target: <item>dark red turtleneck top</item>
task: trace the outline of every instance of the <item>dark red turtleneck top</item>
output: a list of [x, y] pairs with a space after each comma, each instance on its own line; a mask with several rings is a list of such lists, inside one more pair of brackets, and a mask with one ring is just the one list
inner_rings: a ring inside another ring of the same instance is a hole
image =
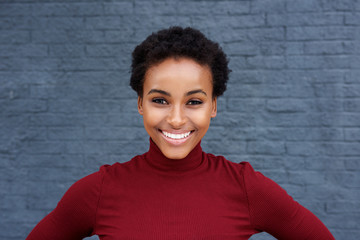
[[326, 240], [335, 239], [318, 218], [291, 198], [281, 187], [252, 168], [249, 163], [233, 163], [220, 156], [203, 153], [199, 143], [186, 158], [179, 160], [167, 159], [154, 143], [150, 140], [150, 148], [147, 153], [133, 158], [129, 162], [103, 166], [100, 170], [76, 182], [66, 193], [53, 211], [42, 220], [28, 236], [26, 240], [77, 240], [96, 234], [103, 240], [244, 240], [264, 230], [279, 239], [307, 239]]

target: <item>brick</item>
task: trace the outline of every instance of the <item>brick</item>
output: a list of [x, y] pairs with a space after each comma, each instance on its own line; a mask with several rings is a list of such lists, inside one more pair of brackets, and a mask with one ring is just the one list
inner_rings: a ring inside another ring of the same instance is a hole
[[360, 176], [359, 171], [355, 172], [337, 173], [336, 174], [330, 173], [329, 172], [326, 176], [327, 181], [331, 184], [335, 184], [342, 187], [347, 188], [357, 188], [360, 181]]
[[84, 129], [82, 128], [76, 127], [78, 128], [71, 127], [73, 128], [67, 128], [61, 127], [63, 128], [48, 128], [47, 131], [47, 136], [49, 140], [75, 140], [84, 139]]
[[[83, 86], [76, 84], [71, 85], [53, 86], [54, 85], [46, 86], [32, 86], [30, 89], [32, 98], [47, 99], [51, 100], [60, 98], [67, 99], [63, 102], [66, 104], [66, 101], [73, 99], [87, 99], [91, 96], [97, 99], [101, 96], [101, 87], [88, 85], [89, 86]], [[58, 107], [63, 101], [58, 102], [50, 101], [50, 104], [53, 103]], [[73, 104], [82, 104], [77, 102]]]
[[26, 100], [15, 99], [11, 100], [0, 100], [0, 111], [3, 112], [10, 112], [14, 113], [21, 112], [30, 113], [45, 112], [47, 109], [47, 105], [46, 101], [38, 100]]
[[5, 70], [5, 69], [13, 71], [21, 71], [26, 70], [30, 71], [43, 70], [43, 71], [56, 70], [60, 61], [57, 59], [50, 59], [43, 57], [29, 57], [25, 58], [15, 57], [0, 57], [0, 70]]
[[276, 183], [280, 185], [285, 183], [288, 182], [288, 177], [286, 172], [281, 170], [262, 170], [261, 172], [262, 174], [276, 182]]
[[25, 43], [30, 42], [30, 35], [29, 31], [20, 30], [14, 31], [16, 30], [0, 30], [0, 43], [10, 44], [19, 43]]
[[356, 1], [350, 0], [337, 1], [335, 0], [324, 0], [323, 3], [323, 9], [326, 11], [350, 11], [354, 9]]
[[347, 56], [289, 56], [287, 59], [287, 66], [291, 69], [324, 69], [322, 68], [329, 69], [349, 69], [351, 66], [351, 58]]
[[360, 100], [356, 100], [358, 99], [354, 100], [345, 100], [344, 103], [344, 111], [347, 112], [359, 112], [360, 110]]
[[[108, 153], [117, 154], [124, 153], [136, 155], [142, 154], [148, 150], [148, 143], [141, 142], [135, 141], [130, 142], [118, 141], [108, 141], [104, 142], [104, 141], [100, 142], [96, 141], [90, 141], [92, 142], [87, 142], [87, 143], [82, 151], [91, 154], [101, 154]], [[133, 147], [136, 146], [136, 148]]]
[[35, 153], [36, 154], [21, 154], [16, 157], [16, 162], [20, 165], [18, 166], [27, 167], [35, 167], [40, 166], [50, 168], [56, 168], [56, 169], [68, 167], [73, 167], [75, 168], [79, 166], [79, 161], [82, 161], [84, 157], [82, 155], [78, 154], [64, 154], [64, 153], [60, 155], [51, 153], [49, 154], [42, 154], [44, 153], [39, 154]]
[[98, 44], [94, 45], [87, 45], [86, 48], [86, 52], [88, 56], [114, 56], [114, 54], [119, 55], [129, 56], [131, 55], [131, 51], [134, 47], [136, 47], [131, 44]]
[[225, 42], [234, 41], [248, 40], [255, 41], [273, 41], [284, 40], [285, 38], [285, 32], [283, 27], [276, 27], [272, 28], [256, 28], [242, 29], [238, 29], [235, 31], [230, 31], [229, 33], [229, 29], [224, 29], [224, 33], [220, 29], [218, 34], [221, 36], [221, 39], [218, 39], [219, 42], [220, 40]]
[[360, 139], [360, 129], [356, 128], [345, 128], [344, 130], [345, 140], [350, 141], [359, 141]]
[[[250, 15], [230, 16], [213, 16], [212, 20], [216, 25], [225, 27], [236, 28], [256, 27], [260, 27], [265, 26], [265, 15], [263, 14], [253, 14], [255, 15]], [[240, 26], [239, 22], [240, 23], [242, 24]]]
[[0, 44], [0, 56], [3, 57], [43, 57], [48, 55], [48, 48], [46, 45], [40, 44], [31, 44], [13, 45], [15, 44], [10, 45], [6, 44], [2, 44], [1, 46]]
[[325, 171], [337, 171], [340, 169], [344, 169], [345, 167], [345, 160], [342, 158], [330, 156], [322, 157], [324, 156], [320, 156], [312, 157], [314, 156], [310, 156], [305, 158], [305, 168], [306, 170]]
[[[83, 18], [81, 17], [53, 17], [49, 18], [45, 17], [43, 21], [45, 24], [44, 28], [47, 29], [66, 29], [64, 30], [71, 29], [75, 30], [79, 29], [83, 29], [85, 26], [85, 22]], [[43, 19], [41, 18], [37, 18], [41, 21]]]
[[95, 71], [112, 70], [116, 70], [123, 69], [129, 65], [125, 63], [127, 59], [120, 58], [112, 58], [98, 57], [96, 58], [75, 58], [69, 59], [66, 61], [61, 61], [58, 66], [59, 71], [60, 70], [69, 71], [79, 70], [84, 71], [97, 70]]
[[224, 51], [229, 53], [229, 56], [237, 56], [235, 55], [245, 56], [258, 55], [259, 49], [254, 43], [248, 43], [236, 42], [234, 43], [229, 43], [224, 45]]
[[207, 132], [205, 136], [203, 141], [212, 141], [216, 140], [220, 141], [226, 137], [227, 133], [226, 128], [217, 126], [218, 127], [212, 126], [211, 126]]
[[[8, 220], [3, 224], [0, 227], [0, 237], [4, 237], [7, 239], [17, 239], [21, 238], [25, 236], [29, 233], [26, 228], [22, 228], [22, 224], [20, 222], [19, 224], [19, 219], [26, 217], [31, 218], [37, 215], [32, 212], [24, 216], [25, 214], [20, 213], [20, 210], [12, 212], [4, 211], [4, 214], [1, 214], [1, 217], [5, 219], [6, 216], [6, 218], [11, 217], [12, 221]], [[16, 231], [6, 231], [9, 229], [19, 229]], [[16, 219], [16, 217], [12, 216], [9, 215], [18, 215], [20, 216]], [[35, 215], [30, 215], [33, 213]]]
[[247, 144], [247, 153], [260, 154], [279, 155], [285, 153], [285, 147], [283, 142], [279, 142], [271, 141], [273, 142], [257, 141], [249, 141]]
[[101, 94], [103, 99], [136, 99], [137, 97], [136, 93], [132, 90], [130, 86], [120, 86], [117, 84], [115, 85], [110, 85], [102, 86], [101, 89]]
[[353, 13], [345, 15], [345, 24], [348, 25], [359, 25], [360, 14], [358, 13]]
[[338, 140], [340, 141], [344, 139], [343, 132], [341, 128], [301, 128], [297, 127], [287, 128], [276, 128], [270, 127], [272, 128], [265, 128], [258, 131], [257, 137], [269, 140], [283, 140], [298, 141], [309, 140], [307, 141], [322, 140], [324, 141], [329, 140]]
[[360, 71], [355, 69], [353, 69], [347, 73], [345, 77], [345, 82], [348, 83], [353, 83], [358, 84], [359, 82], [358, 74], [360, 74]]
[[236, 57], [232, 57], [232, 61], [229, 64], [230, 69], [238, 69], [242, 70], [246, 69], [247, 65], [246, 57], [244, 56], [234, 56]]
[[313, 143], [303, 142], [291, 143], [293, 142], [287, 142], [286, 145], [287, 150], [290, 155], [309, 156], [311, 155], [316, 156], [320, 155], [337, 156], [354, 156], [358, 155], [360, 151], [356, 143], [347, 143], [341, 142], [335, 143], [317, 142]]
[[289, 183], [292, 184], [299, 184], [299, 183], [307, 185], [307, 186], [312, 185], [320, 185], [325, 183], [326, 182], [324, 174], [320, 174], [319, 172], [315, 171], [308, 172], [300, 171], [289, 171]]
[[252, 115], [248, 113], [244, 113], [232, 112], [234, 113], [226, 112], [222, 113], [224, 114], [219, 114], [217, 117], [212, 120], [212, 125], [215, 126], [222, 126], [231, 127], [235, 126], [239, 127], [250, 126], [255, 122], [255, 116]]
[[[11, 79], [7, 80], [5, 76], [3, 79], [2, 77], [2, 86], [0, 89], [0, 99], [20, 99], [29, 98], [29, 86], [26, 84], [15, 83], [15, 81], [11, 81]], [[1, 75], [0, 77], [1, 79]]]
[[259, 88], [260, 96], [268, 98], [281, 98], [285, 97], [294, 98], [311, 98], [315, 96], [314, 89], [310, 84], [298, 82], [295, 82], [291, 84], [265, 84], [263, 85]]
[[[261, 96], [261, 92], [263, 88], [263, 85], [259, 84], [228, 84], [228, 89], [226, 93], [227, 94], [233, 98], [242, 98], [259, 97]], [[259, 99], [255, 99], [252, 101], [259, 101]], [[231, 101], [231, 99], [228, 100]]]
[[251, 2], [251, 13], [264, 12], [283, 12], [285, 11], [285, 7], [286, 1], [282, 0], [254, 0], [252, 1]]
[[96, 16], [92, 17], [87, 17], [86, 20], [86, 27], [89, 29], [98, 29], [102, 30], [115, 29], [120, 29], [122, 30], [129, 29], [130, 26], [128, 22], [127, 18], [126, 18], [122, 16]]
[[260, 43], [259, 47], [261, 55], [266, 55], [264, 56], [273, 55], [284, 55], [285, 53], [287, 48], [285, 43], [271, 42], [264, 42]]
[[242, 99], [232, 98], [228, 100], [228, 108], [227, 108], [229, 112], [249, 112], [260, 111], [265, 108], [265, 103], [264, 99]]
[[18, 16], [14, 17], [4, 17], [0, 18], [0, 29], [5, 30], [30, 30], [39, 27], [39, 21], [37, 18], [26, 16]]
[[322, 41], [320, 42], [305, 42], [304, 45], [304, 53], [307, 54], [314, 54], [318, 55], [331, 54], [350, 54], [355, 51], [355, 47], [354, 42], [346, 41], [339, 42], [335, 41], [327, 42]]
[[292, 12], [321, 12], [322, 10], [322, 6], [321, 1], [303, 0], [292, 0], [285, 2], [287, 3], [286, 5], [287, 11]]
[[345, 168], [346, 170], [353, 171], [360, 170], [360, 162], [357, 157], [353, 157], [355, 158], [348, 158], [346, 159], [344, 165], [345, 163]]
[[[287, 83], [291, 82], [297, 82], [300, 80], [301, 82], [305, 82], [309, 84], [320, 83], [341, 83], [346, 81], [344, 80], [348, 77], [347, 73], [349, 72], [348, 70], [336, 69], [337, 70], [329, 69], [322, 69], [321, 71], [308, 69], [304, 70], [298, 69], [290, 69], [292, 70], [287, 70], [284, 75], [286, 75], [284, 77], [287, 81], [286, 80]], [[279, 82], [282, 83], [284, 82]]]
[[269, 69], [279, 69], [284, 68], [286, 63], [284, 57], [282, 56], [268, 56], [270, 57], [265, 56], [261, 57], [256, 56], [254, 57], [249, 57], [247, 58], [247, 62], [248, 68], [252, 68]]
[[115, 128], [113, 127], [109, 128], [99, 127], [97, 128], [91, 127], [87, 128], [85, 128], [85, 135], [87, 139], [94, 140], [120, 140], [124, 139], [133, 141], [135, 140], [139, 140], [146, 139], [148, 135], [147, 134], [145, 130], [142, 127], [140, 128], [117, 127]]
[[[231, 79], [229, 85], [230, 87], [230, 83], [237, 83], [232, 85], [232, 87], [237, 86], [240, 84], [258, 84], [263, 82], [265, 78], [270, 78], [271, 76], [281, 74], [277, 71], [266, 71], [266, 72], [267, 77], [263, 76], [265, 75], [264, 73], [265, 71], [255, 70], [241, 70], [232, 68], [231, 77]], [[229, 87], [225, 93], [225, 94], [229, 94], [228, 93], [232, 88]], [[245, 66], [245, 59], [241, 58], [243, 62], [242, 65]], [[233, 60], [231, 60], [230, 64], [232, 65]]]
[[132, 29], [127, 29], [125, 30], [108, 30], [104, 31], [104, 36], [102, 40], [100, 42], [120, 44], [124, 42], [126, 43], [130, 43], [134, 42], [138, 44], [141, 43], [136, 41], [132, 38], [129, 38], [129, 36], [133, 36], [135, 33], [136, 32]]
[[[104, 9], [104, 14], [107, 15], [130, 15], [134, 13], [133, 3], [131, 2], [112, 2], [106, 3], [107, 2], [103, 3]], [[146, 3], [145, 1], [144, 3]]]
[[245, 154], [246, 150], [246, 143], [241, 141], [231, 141], [225, 140], [223, 141], [210, 141], [204, 142], [202, 143], [202, 147], [205, 152], [209, 152], [215, 154], [215, 155], [234, 154]]
[[26, 202], [23, 196], [7, 195], [2, 197], [0, 201], [0, 209], [4, 210], [9, 209], [25, 209], [26, 207]]
[[49, 3], [38, 3], [32, 4], [33, 8], [32, 7], [33, 11], [32, 10], [33, 15], [38, 16], [79, 16], [97, 15], [102, 14], [103, 10], [101, 3], [89, 3], [91, 2], [83, 3], [51, 3], [47, 2]]
[[356, 39], [356, 29], [353, 27], [336, 26], [330, 27], [326, 26], [322, 27], [315, 27], [311, 26], [307, 27], [287, 27], [286, 38], [291, 41], [316, 40], [352, 40]]
[[212, 7], [210, 7], [210, 10], [211, 14], [227, 15], [240, 14], [245, 14], [250, 12], [250, 6], [251, 2], [249, 1], [214, 1]]
[[32, 41], [35, 43], [69, 43], [67, 42], [76, 43], [90, 43], [105, 42], [104, 37], [104, 35], [102, 31], [90, 30], [63, 30], [59, 29], [61, 30], [40, 30], [32, 31]]
[[114, 113], [119, 112], [136, 112], [137, 114], [137, 98], [129, 100], [123, 102], [123, 104], [118, 104], [120, 103], [116, 100], [104, 100], [92, 101], [88, 101], [84, 103], [84, 112], [95, 113], [103, 113], [110, 112]]
[[50, 56], [63, 57], [80, 57], [85, 55], [85, 46], [81, 44], [51, 44], [49, 47], [49, 54]]
[[342, 13], [321, 13], [323, 14], [315, 13], [287, 13], [285, 14], [269, 14], [267, 17], [267, 24], [270, 26], [310, 26], [343, 25], [343, 21], [344, 17]]
[[32, 9], [32, 4], [30, 3], [7, 3], [5, 2], [1, 4], [0, 14], [1, 18], [3, 16], [12, 16], [10, 17], [19, 16], [23, 16], [28, 14]]
[[312, 103], [308, 101], [295, 99], [268, 99], [266, 103], [266, 110], [271, 112], [288, 113], [305, 112], [314, 108]]
[[28, 178], [28, 180], [33, 181], [70, 181], [68, 180], [75, 181], [81, 178], [81, 169], [77, 168], [68, 168], [62, 169], [54, 168], [36, 167], [35, 167], [28, 169], [32, 171], [32, 173]]
[[[143, 125], [143, 120], [139, 115], [139, 113], [135, 112], [129, 112], [126, 114], [119, 114], [113, 113], [108, 116], [107, 117], [106, 121], [107, 121], [109, 125], [114, 126], [131, 126], [142, 127]], [[90, 125], [94, 125], [96, 124], [92, 124]]]

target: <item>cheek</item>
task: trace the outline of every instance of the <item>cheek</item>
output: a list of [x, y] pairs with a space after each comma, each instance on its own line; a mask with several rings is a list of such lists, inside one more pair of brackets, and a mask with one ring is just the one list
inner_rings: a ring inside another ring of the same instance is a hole
[[145, 125], [149, 125], [154, 126], [161, 122], [161, 121], [163, 118], [163, 112], [160, 110], [152, 108], [154, 109], [151, 109], [147, 108], [144, 112], [143, 116], [144, 122]]
[[190, 118], [194, 124], [200, 128], [206, 128], [209, 126], [210, 122], [210, 112], [205, 110], [201, 113], [193, 113], [191, 117]]

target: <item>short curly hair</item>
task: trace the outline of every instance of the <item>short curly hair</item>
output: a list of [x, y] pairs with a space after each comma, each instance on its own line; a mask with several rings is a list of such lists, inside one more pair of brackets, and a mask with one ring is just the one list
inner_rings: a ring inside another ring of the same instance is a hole
[[213, 97], [217, 97], [223, 94], [226, 89], [226, 85], [229, 77], [230, 70], [228, 67], [228, 59], [218, 43], [213, 42], [204, 36], [199, 30], [189, 27], [184, 28], [176, 26], [164, 29], [150, 35], [140, 44], [135, 48], [132, 54], [132, 59], [130, 85], [137, 93], [142, 98], [144, 80], [146, 72], [150, 67], [157, 64], [170, 57], [187, 57], [192, 59], [202, 65], [206, 65], [210, 67], [212, 73], [213, 83]]

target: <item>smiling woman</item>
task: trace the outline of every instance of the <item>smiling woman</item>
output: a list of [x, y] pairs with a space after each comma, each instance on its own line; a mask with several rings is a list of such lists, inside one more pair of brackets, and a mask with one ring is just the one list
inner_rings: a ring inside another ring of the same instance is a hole
[[216, 156], [202, 151], [201, 142], [209, 127], [211, 118], [217, 115], [217, 99], [225, 90], [229, 72], [227, 59], [218, 44], [209, 40], [200, 31], [190, 28], [173, 27], [152, 34], [133, 51], [131, 85], [138, 95], [138, 110], [143, 119], [145, 128], [150, 137], [149, 151], [133, 158], [127, 162], [104, 166], [98, 171], [78, 181], [68, 190], [55, 209], [40, 222], [28, 236], [27, 240], [44, 240], [81, 239], [88, 236], [97, 235], [103, 240], [123, 239], [140, 240], [244, 240], [259, 232], [265, 231], [277, 238], [297, 240], [304, 239], [329, 240], [334, 238], [325, 226], [317, 217], [294, 200], [277, 184], [252, 168], [248, 162], [234, 163], [221, 156]]
[[165, 156], [171, 159], [181, 159], [187, 156], [190, 152], [200, 141], [208, 130], [211, 118], [216, 116], [216, 97], [212, 97], [212, 78], [210, 70], [208, 66], [203, 66], [190, 59], [186, 58], [174, 59], [176, 58], [168, 58], [159, 64], [151, 67], [146, 73], [143, 89], [143, 97], [138, 96], [138, 109], [140, 114], [143, 115], [144, 126], [149, 135]]

